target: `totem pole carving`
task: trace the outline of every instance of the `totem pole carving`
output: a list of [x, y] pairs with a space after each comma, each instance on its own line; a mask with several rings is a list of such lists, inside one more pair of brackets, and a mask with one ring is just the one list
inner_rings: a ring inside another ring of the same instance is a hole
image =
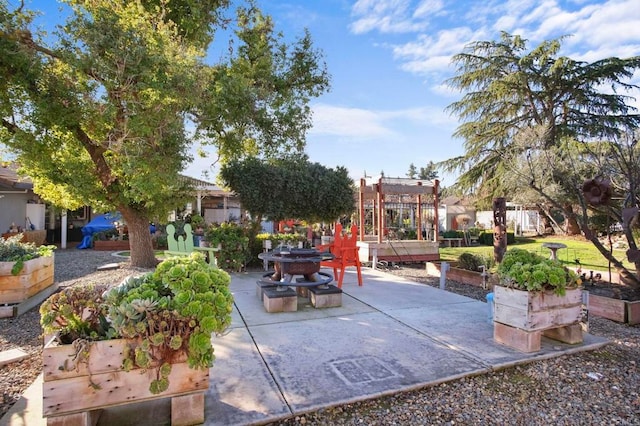
[[501, 262], [505, 253], [507, 248], [506, 221], [506, 200], [502, 196], [494, 199], [493, 198], [494, 243], [494, 259], [497, 263]]

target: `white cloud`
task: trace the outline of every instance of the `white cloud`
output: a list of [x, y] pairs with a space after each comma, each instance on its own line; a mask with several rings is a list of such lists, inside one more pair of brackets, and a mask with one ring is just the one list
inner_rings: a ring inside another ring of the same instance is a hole
[[[450, 65], [451, 57], [463, 51], [464, 47], [472, 41], [497, 39], [500, 30], [520, 35], [529, 40], [528, 47], [534, 47], [540, 42], [564, 35], [570, 35], [563, 43], [563, 54], [579, 60], [592, 61], [611, 56], [626, 57], [638, 55], [640, 43], [640, 8], [637, 0], [607, 0], [596, 3], [584, 1], [575, 1], [568, 5], [556, 0], [512, 0], [508, 1], [492, 0], [482, 5], [444, 2], [437, 0], [425, 0], [417, 3], [406, 0], [359, 0], [352, 9], [352, 15], [356, 18], [351, 29], [358, 33], [376, 30], [382, 33], [402, 28], [419, 32], [413, 38], [403, 43], [380, 43], [391, 48], [395, 60], [399, 62], [401, 69], [413, 74], [428, 75], [437, 80], [452, 75], [453, 70]], [[442, 20], [434, 20], [433, 24], [439, 24], [440, 30], [427, 30], [428, 20], [436, 15], [442, 16]], [[463, 13], [461, 5], [466, 7]]]
[[373, 31], [377, 31], [381, 33], [404, 33], [421, 31], [427, 28], [429, 23], [429, 13], [437, 13], [442, 7], [442, 2], [438, 0], [423, 0], [411, 11], [412, 2], [408, 0], [358, 0], [352, 8], [352, 15], [355, 19], [350, 26], [351, 31], [356, 34], [361, 34]]
[[313, 127], [309, 133], [314, 134], [321, 134], [339, 136], [350, 139], [383, 138], [394, 136], [394, 132], [384, 124], [385, 119], [383, 115], [379, 112], [356, 108], [341, 107], [322, 104], [317, 104], [312, 107], [313, 111]]
[[393, 53], [395, 58], [403, 62], [401, 66], [404, 70], [417, 74], [424, 75], [429, 73], [433, 73], [437, 75], [447, 74], [451, 74], [451, 57], [463, 50], [466, 44], [475, 39], [476, 35], [470, 28], [462, 27], [446, 30], [437, 33], [434, 37], [425, 34], [420, 36], [414, 41], [401, 45], [397, 45], [393, 47]]
[[435, 107], [420, 107], [395, 110], [377, 111], [358, 108], [352, 108], [322, 104], [317, 104], [312, 107], [313, 111], [313, 128], [308, 133], [318, 135], [329, 135], [352, 140], [379, 139], [391, 139], [398, 136], [394, 128], [402, 128], [402, 123], [409, 123], [413, 125], [433, 125], [448, 128], [455, 126], [456, 122], [446, 113], [442, 109]]

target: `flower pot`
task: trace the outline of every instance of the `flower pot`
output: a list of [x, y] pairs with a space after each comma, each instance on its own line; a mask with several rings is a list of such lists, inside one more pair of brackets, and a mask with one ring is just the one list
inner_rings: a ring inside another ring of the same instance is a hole
[[25, 301], [51, 286], [54, 282], [54, 255], [39, 257], [25, 262], [22, 269], [17, 275], [13, 275], [11, 271], [16, 262], [0, 262], [0, 305], [20, 303]]
[[124, 339], [114, 339], [88, 343], [88, 357], [76, 357], [77, 351], [72, 344], [56, 346], [49, 343], [43, 350], [43, 415], [58, 424], [84, 424], [84, 421], [96, 415], [90, 411], [112, 406], [162, 398], [171, 397], [171, 423], [182, 425], [199, 424], [204, 422], [204, 391], [209, 387], [209, 369], [192, 369], [188, 367], [185, 356], [173, 360], [168, 389], [160, 394], [152, 394], [149, 389], [149, 382], [156, 376], [156, 368], [144, 370], [137, 367], [125, 372], [121, 367], [126, 346], [135, 344], [135, 341]]
[[542, 291], [532, 292], [499, 286], [495, 286], [493, 290], [494, 294], [494, 340], [524, 352], [534, 352], [540, 350], [541, 340], [542, 335], [567, 343], [573, 344], [582, 342], [582, 330], [580, 322], [582, 307], [582, 288], [567, 289], [565, 296], [559, 296], [550, 291]]

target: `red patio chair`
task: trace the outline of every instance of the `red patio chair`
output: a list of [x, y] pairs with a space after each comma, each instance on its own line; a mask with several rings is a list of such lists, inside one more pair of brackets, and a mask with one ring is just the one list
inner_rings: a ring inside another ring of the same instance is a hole
[[[361, 265], [358, 254], [359, 247], [357, 245], [358, 229], [356, 225], [352, 225], [350, 235], [342, 235], [342, 225], [338, 223], [335, 227], [335, 233], [333, 243], [329, 245], [330, 252], [334, 255], [334, 259], [322, 261], [321, 266], [333, 268], [334, 274], [334, 278], [338, 283], [338, 287], [341, 288], [346, 267], [357, 267], [358, 282], [359, 286], [363, 285], [361, 270]], [[327, 246], [320, 247], [321, 250]]]

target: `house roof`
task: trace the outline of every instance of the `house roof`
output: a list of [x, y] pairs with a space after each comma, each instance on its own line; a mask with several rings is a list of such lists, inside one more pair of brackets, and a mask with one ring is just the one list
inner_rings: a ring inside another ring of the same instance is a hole
[[31, 180], [26, 177], [22, 177], [17, 174], [17, 165], [14, 163], [4, 163], [0, 165], [0, 188], [7, 190], [13, 190], [20, 191], [29, 190], [33, 189], [33, 184]]

